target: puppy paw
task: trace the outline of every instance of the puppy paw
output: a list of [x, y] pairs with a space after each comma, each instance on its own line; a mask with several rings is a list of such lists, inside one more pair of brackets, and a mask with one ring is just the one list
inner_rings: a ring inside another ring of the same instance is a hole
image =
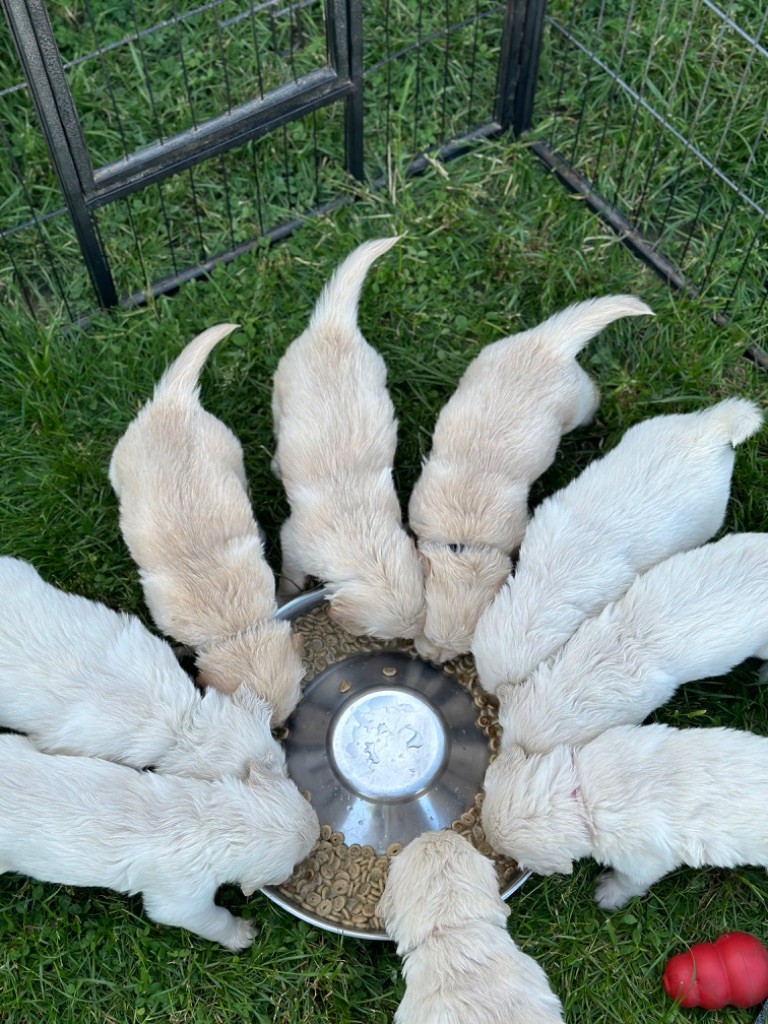
[[607, 870], [600, 875], [597, 882], [594, 895], [595, 901], [600, 908], [606, 910], [616, 910], [624, 906], [631, 897], [625, 891], [613, 870]]
[[251, 922], [241, 918], [234, 918], [231, 928], [226, 936], [221, 940], [223, 945], [233, 951], [238, 951], [246, 949], [252, 945], [256, 934], [256, 928]]

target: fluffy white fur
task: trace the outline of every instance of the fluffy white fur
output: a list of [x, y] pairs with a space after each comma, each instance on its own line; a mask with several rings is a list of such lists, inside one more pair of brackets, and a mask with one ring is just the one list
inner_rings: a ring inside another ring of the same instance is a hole
[[561, 1003], [551, 990], [545, 973], [534, 960], [520, 951], [506, 930], [509, 909], [500, 897], [494, 864], [457, 833], [447, 831], [427, 833], [411, 842], [391, 863], [387, 883], [377, 910], [404, 961], [406, 992], [395, 1016], [395, 1024], [554, 1024], [563, 1020]]
[[548, 754], [527, 756], [517, 747], [504, 752], [487, 770], [482, 820], [488, 840], [496, 849], [539, 874], [571, 873], [574, 861], [589, 855], [609, 869], [600, 877], [594, 898], [603, 909], [616, 909], [679, 866], [768, 866], [768, 739], [745, 732], [723, 728], [679, 730], [656, 724], [613, 727], [581, 748], [558, 746]]
[[396, 423], [393, 406], [386, 388], [386, 367], [380, 355], [365, 341], [357, 326], [357, 308], [364, 277], [374, 260], [393, 246], [397, 238], [386, 238], [362, 244], [340, 265], [320, 296], [307, 330], [291, 344], [278, 365], [274, 380], [273, 413], [277, 445], [273, 468], [283, 481], [292, 512], [282, 528], [283, 574], [281, 593], [290, 594], [300, 591], [309, 575], [326, 583], [332, 616], [350, 632], [389, 638], [415, 636], [423, 616], [423, 576], [414, 544], [401, 526], [401, 512], [391, 476], [396, 446]]
[[298, 702], [303, 669], [297, 644], [292, 638], [289, 623], [271, 618], [277, 609], [274, 577], [265, 559], [261, 535], [249, 502], [241, 445], [229, 428], [199, 405], [198, 376], [213, 346], [233, 331], [237, 325], [223, 324], [203, 332], [186, 347], [157, 384], [153, 398], [140, 412], [114, 450], [108, 474], [120, 502], [120, 526], [128, 548], [139, 567], [146, 602], [159, 629], [196, 650], [201, 682], [229, 694], [245, 683], [271, 704], [275, 724], [284, 721]]
[[579, 477], [538, 506], [523, 540], [515, 576], [503, 587], [478, 622], [472, 647], [482, 685], [492, 693], [503, 683], [519, 683], [572, 636], [581, 624], [624, 593], [638, 574], [675, 553], [702, 544], [720, 528], [724, 518], [734, 460], [734, 447], [755, 433], [762, 423], [762, 413], [753, 402], [732, 398], [701, 412], [656, 417], [632, 427], [608, 455], [591, 463]]
[[579, 745], [589, 741], [611, 726], [639, 723], [671, 697], [678, 686], [691, 681], [723, 675], [751, 655], [768, 659], [768, 534], [738, 534], [709, 545], [671, 557], [637, 578], [623, 597], [581, 625], [575, 634], [549, 662], [542, 663], [525, 683], [499, 686], [500, 718], [504, 730], [503, 745], [520, 745], [529, 753], [545, 753], [559, 744]]
[[158, 923], [185, 928], [234, 950], [247, 948], [255, 937], [252, 925], [213, 903], [216, 890], [224, 883], [238, 883], [246, 895], [266, 885], [281, 883], [310, 851], [319, 836], [318, 817], [290, 780], [255, 766], [247, 782], [231, 779], [208, 781], [145, 773], [93, 758], [51, 756], [39, 752], [22, 736], [0, 735], [3, 784], [0, 788], [0, 872], [20, 872], [40, 880], [75, 886], [99, 886], [130, 894], [141, 892], [147, 916]]
[[201, 695], [178, 663], [167, 643], [149, 633], [137, 618], [110, 610], [105, 605], [63, 592], [43, 581], [30, 564], [11, 558], [0, 558], [0, 725], [28, 734], [41, 751], [105, 758], [137, 768], [154, 766], [156, 771], [212, 779], [229, 775], [244, 777], [255, 759], [267, 770], [285, 773], [284, 751], [270, 733], [270, 705], [243, 685], [229, 697], [211, 689]]
[[487, 346], [471, 363], [436, 422], [431, 451], [409, 501], [409, 520], [424, 562], [426, 612], [423, 636], [416, 639], [416, 649], [424, 656], [440, 662], [469, 651], [477, 620], [511, 573], [511, 555], [519, 549], [528, 521], [528, 493], [531, 484], [552, 464], [561, 435], [591, 420], [599, 403], [599, 390], [574, 358], [599, 331], [621, 317], [653, 314], [650, 308], [634, 296], [619, 295], [586, 301], [567, 308], [535, 327]]

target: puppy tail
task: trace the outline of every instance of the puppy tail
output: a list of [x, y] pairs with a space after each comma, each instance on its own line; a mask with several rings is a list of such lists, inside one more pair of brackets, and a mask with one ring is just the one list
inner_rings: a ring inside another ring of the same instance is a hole
[[357, 326], [357, 311], [362, 286], [368, 271], [376, 258], [389, 250], [400, 238], [396, 236], [369, 241], [359, 246], [338, 267], [320, 295], [310, 321], [310, 329], [320, 329], [333, 324], [347, 331], [354, 331]]
[[761, 428], [763, 421], [763, 413], [755, 402], [746, 399], [733, 398], [722, 401], [703, 414], [712, 418], [734, 448], [753, 435]]
[[240, 325], [232, 324], [221, 324], [210, 328], [200, 334], [189, 343], [178, 357], [166, 370], [155, 389], [155, 396], [172, 392], [179, 396], [189, 396], [197, 386], [200, 373], [205, 362], [211, 351], [218, 342], [233, 332]]
[[618, 295], [594, 299], [572, 305], [556, 314], [535, 328], [534, 333], [542, 335], [552, 354], [563, 359], [574, 358], [597, 333], [616, 320], [627, 316], [655, 315], [651, 309], [638, 298], [628, 295]]

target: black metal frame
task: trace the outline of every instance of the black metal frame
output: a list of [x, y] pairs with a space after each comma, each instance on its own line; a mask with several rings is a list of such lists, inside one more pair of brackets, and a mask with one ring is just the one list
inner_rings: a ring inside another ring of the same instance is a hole
[[[265, 230], [259, 236], [237, 244], [233, 233], [230, 248], [190, 266], [173, 268], [175, 272], [120, 300], [99, 233], [96, 210], [323, 108], [344, 101], [344, 167], [353, 179], [364, 180], [364, 79], [388, 62], [363, 67], [363, 0], [324, 0], [327, 65], [291, 82], [167, 138], [162, 138], [109, 164], [94, 169], [66, 76], [66, 68], [87, 57], [63, 65], [43, 0], [0, 0], [6, 15], [55, 170], [99, 306], [142, 304], [151, 296], [172, 292], [183, 282], [207, 274], [216, 265], [229, 262], [262, 242], [284, 239], [311, 216], [328, 212], [351, 200], [349, 194], [321, 203], [318, 194], [314, 208]], [[531, 129], [544, 23], [612, 80], [613, 85], [658, 122], [660, 131], [667, 130], [713, 175], [740, 197], [764, 222], [767, 212], [678, 132], [655, 107], [574, 34], [572, 21], [566, 26], [547, 13], [545, 0], [500, 0], [501, 39], [494, 107], [483, 122], [472, 126], [471, 115], [466, 131], [421, 154], [416, 149], [406, 175], [420, 174], [434, 157], [445, 162], [467, 151], [478, 138], [489, 138], [510, 130], [519, 138]], [[624, 244], [673, 287], [698, 296], [697, 288], [656, 244], [646, 239], [632, 222], [590, 181], [548, 140], [532, 142], [531, 151], [616, 232]], [[493, 13], [476, 14], [422, 38], [420, 19], [418, 40], [394, 57], [413, 49], [419, 54], [421, 46], [445, 35], [446, 70], [450, 33]], [[768, 53], [710, 0], [701, 0], [763, 57]], [[163, 22], [128, 37], [141, 43], [142, 36], [171, 24]], [[24, 225], [3, 231], [0, 242]], [[199, 10], [211, 8], [223, 0], [209, 0]], [[297, 0], [288, 14], [309, 0]], [[383, 179], [369, 183], [375, 187], [387, 184]]]
[[[60, 55], [43, 0], [1, 0], [85, 264], [100, 307], [139, 305], [150, 297], [174, 291], [182, 282], [207, 274], [215, 265], [226, 263], [257, 246], [264, 238], [274, 242], [289, 235], [309, 216], [324, 213], [349, 200], [341, 196], [243, 243], [193, 266], [186, 267], [122, 299], [118, 295], [93, 211], [331, 104], [344, 101], [345, 170], [355, 179], [364, 180], [364, 88], [362, 0], [324, 0], [327, 40], [328, 66], [166, 139], [161, 139], [105, 166], [94, 168]], [[478, 137], [494, 137], [509, 128], [521, 135], [530, 125], [546, 0], [506, 0], [494, 118], [443, 144], [433, 155], [447, 161], [465, 152]], [[429, 165], [425, 157], [416, 155], [405, 174], [419, 174]]]
[[[2, 0], [2, 4], [35, 106], [54, 167], [100, 307], [116, 305], [119, 300], [107, 257], [92, 211], [338, 101], [345, 100], [346, 169], [355, 179], [363, 178], [362, 23], [361, 0], [325, 0], [328, 66], [169, 138], [158, 141], [108, 165], [94, 169], [43, 0]], [[234, 256], [223, 254], [204, 265], [182, 271], [160, 284], [166, 292], [185, 280], [205, 274], [213, 264]], [[232, 248], [246, 252], [253, 243]], [[124, 301], [134, 304], [140, 299], [137, 294]], [[158, 295], [157, 285], [150, 290]]]

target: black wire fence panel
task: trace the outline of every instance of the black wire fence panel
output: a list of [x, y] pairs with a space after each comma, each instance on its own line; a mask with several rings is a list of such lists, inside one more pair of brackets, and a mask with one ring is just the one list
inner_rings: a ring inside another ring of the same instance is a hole
[[57, 182], [29, 93], [16, 57], [10, 35], [4, 21], [0, 21], [0, 134], [0, 302], [7, 306], [26, 308], [36, 315], [49, 306], [63, 306], [65, 314], [71, 318], [93, 307], [94, 300], [75, 234]]
[[129, 156], [137, 149], [199, 125], [221, 113], [274, 90], [326, 65], [324, 10], [322, 0], [258, 3], [253, 0], [215, 0], [185, 7], [183, 0], [154, 0], [150, 3], [138, 3], [134, 0], [80, 0], [74, 8], [57, 0], [48, 4], [49, 15], [95, 167]]
[[364, 5], [364, 50], [366, 171], [375, 178], [387, 173], [387, 158], [400, 162], [494, 123], [498, 67], [501, 53], [504, 6], [497, 0], [382, 0]]
[[759, 0], [718, 5], [710, 0], [660, 0], [649, 8], [639, 0], [549, 0], [535, 112], [536, 135], [572, 167], [597, 194], [648, 241], [648, 258], [667, 257], [715, 315], [734, 317], [758, 342], [768, 326], [768, 241], [765, 220], [768, 203], [768, 163], [766, 159], [766, 121], [768, 117], [768, 6]]
[[[177, 0], [51, 0], [45, 5], [96, 182], [150, 148], [171, 144], [184, 132], [190, 139], [211, 120], [293, 84], [299, 87], [314, 74], [330, 67], [327, 8], [323, 0], [214, 0], [195, 4]], [[263, 236], [279, 237], [293, 227], [297, 218], [349, 195], [349, 119], [343, 99], [303, 114], [298, 111], [273, 130], [118, 195], [85, 197], [118, 296], [124, 298], [169, 289], [221, 259], [231, 258]], [[365, 174], [373, 178], [475, 128], [494, 127], [496, 83], [506, 6], [498, 0], [448, 0], [435, 4], [420, 0], [384, 0], [363, 5], [363, 36], [352, 42], [363, 86]], [[8, 30], [0, 26], [0, 46], [7, 59], [0, 66], [0, 127], [5, 154], [0, 155], [0, 300], [11, 305], [25, 305], [41, 318], [61, 307], [73, 319], [93, 310], [95, 301]]]
[[[760, 0], [740, 0], [720, 9], [712, 0], [549, 0], [541, 54], [537, 38], [544, 0], [363, 0], [361, 25], [355, 0], [47, 0], [49, 27], [60, 56], [63, 91], [71, 94], [84, 159], [75, 153], [72, 175], [82, 181], [79, 229], [73, 228], [8, 29], [0, 24], [0, 301], [44, 318], [57, 309], [76, 319], [96, 306], [94, 268], [86, 269], [81, 251], [100, 249], [108, 284], [98, 292], [101, 303], [165, 291], [267, 238], [280, 238], [312, 211], [328, 209], [351, 194], [349, 171], [379, 183], [427, 152], [477, 134], [494, 134], [510, 123], [524, 130], [535, 87], [533, 147], [618, 230], [636, 238], [635, 251], [675, 282], [695, 290], [716, 316], [732, 316], [759, 340], [767, 319], [768, 245], [764, 229], [768, 192], [764, 139], [768, 114], [767, 6]], [[275, 120], [244, 124], [241, 113], [282, 94], [288, 97]], [[2, 0], [6, 9], [30, 9], [41, 0]], [[301, 91], [314, 81], [323, 96], [309, 105]], [[206, 149], [205, 134], [217, 125], [219, 143]]]

